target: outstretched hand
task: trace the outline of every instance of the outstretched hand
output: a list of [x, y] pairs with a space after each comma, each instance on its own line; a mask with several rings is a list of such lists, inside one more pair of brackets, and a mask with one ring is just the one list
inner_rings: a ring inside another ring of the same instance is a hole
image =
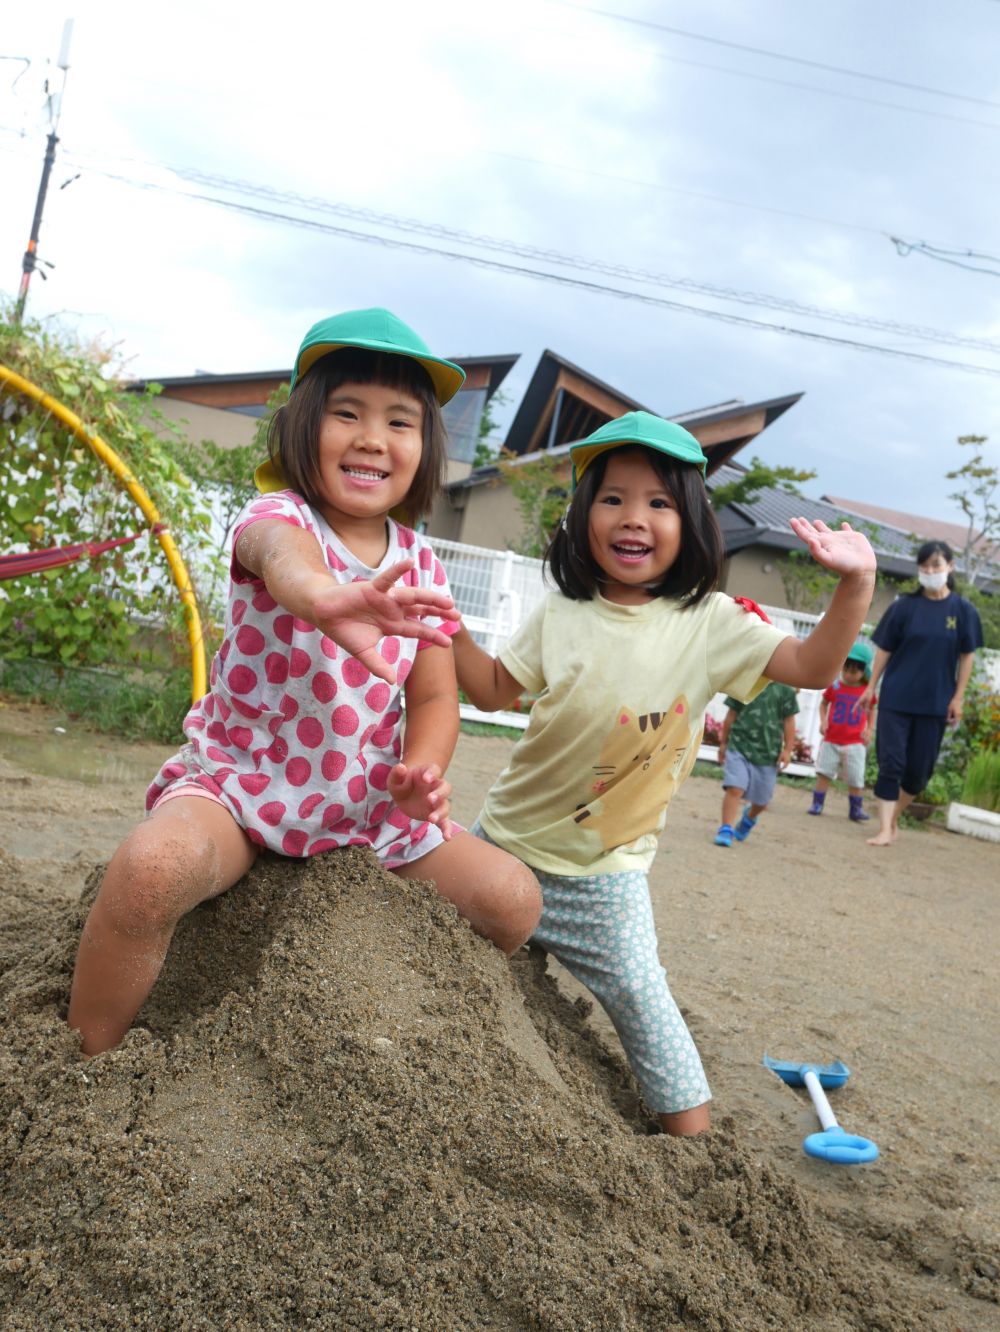
[[832, 529], [821, 520], [811, 521], [804, 518], [794, 518], [789, 521], [793, 531], [807, 547], [811, 556], [821, 565], [842, 578], [870, 574], [874, 574], [877, 566], [875, 554], [870, 543], [863, 533], [854, 530], [848, 522], [843, 522], [839, 530]]
[[438, 827], [446, 841], [451, 839], [450, 802], [451, 786], [444, 778], [438, 765], [434, 763], [410, 766], [399, 763], [391, 771], [387, 780], [387, 790], [397, 807], [411, 818], [423, 822], [430, 822]]
[[317, 628], [362, 662], [372, 674], [394, 684], [397, 672], [377, 651], [378, 640], [391, 635], [417, 638], [439, 646], [450, 647], [450, 638], [440, 630], [424, 624], [421, 617], [432, 616], [458, 621], [461, 617], [449, 595], [428, 589], [397, 586], [397, 580], [413, 567], [413, 560], [406, 559], [381, 572], [369, 580], [337, 585], [331, 580], [329, 590], [320, 598], [314, 619]]

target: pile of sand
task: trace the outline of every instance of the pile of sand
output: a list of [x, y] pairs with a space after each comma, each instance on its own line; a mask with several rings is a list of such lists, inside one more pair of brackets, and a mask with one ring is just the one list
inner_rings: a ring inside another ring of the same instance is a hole
[[559, 995], [539, 955], [523, 952], [511, 967], [426, 887], [384, 874], [367, 852], [350, 851], [301, 863], [264, 859], [243, 884], [182, 922], [157, 989], [121, 1049], [87, 1062], [63, 1021], [73, 956], [96, 874], [79, 904], [55, 902], [31, 885], [20, 863], [0, 853], [0, 1210], [5, 1230], [0, 1263], [0, 1308], [6, 1328], [237, 1328], [620, 1329], [914, 1329], [934, 1326], [884, 1271], [859, 1261], [845, 1237], [810, 1217], [797, 1187], [750, 1157], [725, 1120], [707, 1140], [681, 1141], [650, 1133], [627, 1072], [591, 1035], [581, 1010]]

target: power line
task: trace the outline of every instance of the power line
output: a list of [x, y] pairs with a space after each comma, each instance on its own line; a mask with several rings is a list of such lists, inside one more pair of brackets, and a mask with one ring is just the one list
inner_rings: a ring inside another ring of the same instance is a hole
[[912, 91], [988, 107], [1000, 110], [1000, 102], [852, 69], [690, 31], [653, 21], [617, 13], [571, 0], [549, 0], [549, 2], [567, 8], [596, 15], [618, 22], [663, 32], [684, 38], [802, 66], [896, 87]]
[[[736, 77], [816, 95], [832, 97], [847, 101], [898, 111], [913, 115], [994, 130], [1000, 130], [1000, 124], [983, 121], [942, 111], [936, 111], [889, 102], [812, 84], [803, 84], [767, 75], [720, 66], [707, 62], [668, 54], [660, 50], [652, 49], [649, 54], [662, 61], [674, 64], [717, 72]], [[557, 30], [561, 36], [573, 36], [576, 40], [587, 41], [593, 40], [581, 34], [570, 34], [563, 30]], [[563, 0], [551, 0], [552, 3], [563, 3]]]
[[[901, 257], [906, 257], [912, 253], [917, 253], [925, 257], [990, 276], [1000, 278], [1000, 258], [970, 250], [949, 250], [934, 246], [924, 242], [907, 242], [897, 237], [890, 237]], [[963, 259], [980, 259], [994, 267], [987, 267], [962, 262]]]
[[[691, 189], [547, 159], [483, 148], [476, 151], [479, 155], [563, 172], [584, 177], [631, 185], [642, 189], [716, 203], [731, 208], [738, 208], [834, 228], [859, 232], [891, 239], [892, 229], [884, 226], [860, 223], [738, 199], [709, 192]], [[132, 157], [118, 157], [113, 160], [175, 170], [167, 164]], [[24, 132], [13, 127], [0, 125], [0, 133], [8, 133], [24, 139]], [[81, 165], [81, 154], [66, 153], [67, 160], [74, 157], [76, 164]]]
[[386, 237], [220, 198], [216, 196], [174, 190], [151, 182], [142, 182], [108, 173], [97, 173], [127, 186], [179, 194], [183, 197], [267, 221], [277, 222], [350, 240], [468, 264], [481, 269], [530, 279], [718, 321], [737, 326], [802, 338], [817, 343], [904, 359], [984, 376], [1000, 378], [1000, 369], [933, 356], [925, 353], [873, 344], [749, 318], [745, 316], [690, 305], [649, 294], [504, 262], [482, 256], [443, 249], [393, 237]]
[[1000, 353], [1000, 341], [966, 336], [922, 325], [907, 324], [848, 311], [837, 311], [794, 301], [764, 293], [738, 289], [604, 261], [445, 226], [341, 203], [316, 196], [307, 196], [191, 168], [173, 168], [182, 179], [331, 214], [407, 232], [434, 236], [486, 249], [655, 286], [691, 291], [718, 299], [757, 306], [944, 344]]

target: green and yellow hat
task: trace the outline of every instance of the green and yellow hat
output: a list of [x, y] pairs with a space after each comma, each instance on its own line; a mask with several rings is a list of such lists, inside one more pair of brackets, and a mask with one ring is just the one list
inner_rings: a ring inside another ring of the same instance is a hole
[[600, 427], [590, 435], [569, 449], [572, 466], [572, 484], [574, 488], [589, 465], [603, 452], [629, 445], [646, 447], [697, 467], [705, 476], [707, 465], [707, 459], [697, 439], [680, 425], [644, 411], [639, 410], [628, 413]]
[[[318, 360], [330, 353], [347, 348], [355, 348], [413, 358], [428, 372], [438, 403], [444, 405], [460, 390], [466, 377], [461, 367], [445, 359], [433, 356], [424, 341], [398, 317], [384, 308], [370, 308], [332, 316], [315, 323], [304, 337], [295, 360], [291, 381], [292, 389]], [[269, 460], [256, 468], [254, 478], [258, 491], [266, 493], [284, 489], [287, 484], [279, 465]]]

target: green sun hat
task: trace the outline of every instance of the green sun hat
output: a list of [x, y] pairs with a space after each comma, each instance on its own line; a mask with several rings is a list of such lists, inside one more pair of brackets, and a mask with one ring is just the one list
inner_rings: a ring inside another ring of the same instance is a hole
[[[398, 317], [384, 308], [370, 308], [331, 316], [314, 324], [305, 336], [296, 357], [291, 380], [291, 389], [322, 356], [341, 349], [354, 348], [409, 357], [421, 364], [429, 375], [439, 404], [444, 405], [460, 390], [467, 376], [458, 364], [433, 356], [421, 338]], [[272, 493], [286, 488], [287, 483], [278, 462], [269, 460], [259, 465], [253, 475], [259, 493]]]
[[345, 348], [356, 348], [409, 357], [419, 362], [431, 378], [439, 405], [444, 405], [459, 391], [465, 380], [465, 373], [458, 365], [432, 354], [424, 341], [398, 317], [382, 307], [342, 313], [319, 321], [306, 333], [296, 358], [291, 383], [292, 388], [317, 360], [331, 352]]
[[866, 681], [870, 679], [872, 666], [874, 658], [874, 649], [870, 644], [861, 640], [857, 640], [844, 661], [852, 661], [861, 665], [864, 669], [864, 677]]
[[680, 425], [644, 411], [638, 410], [628, 413], [600, 427], [590, 435], [570, 448], [572, 467], [572, 486], [575, 487], [588, 466], [602, 453], [628, 445], [638, 445], [649, 448], [697, 467], [704, 477], [707, 466], [707, 459], [697, 439]]

